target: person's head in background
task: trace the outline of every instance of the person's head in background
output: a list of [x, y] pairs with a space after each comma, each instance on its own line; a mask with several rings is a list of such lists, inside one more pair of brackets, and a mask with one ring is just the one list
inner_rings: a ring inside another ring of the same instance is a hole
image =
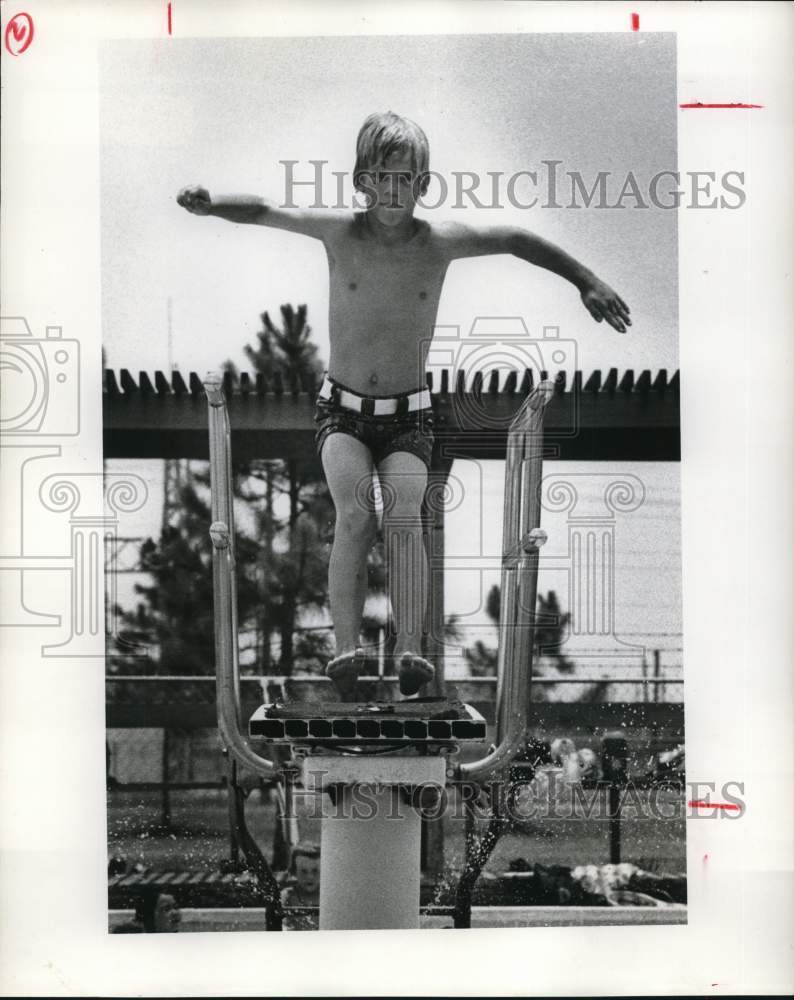
[[142, 926], [145, 933], [166, 933], [178, 931], [181, 919], [181, 914], [177, 903], [172, 895], [161, 892], [155, 888], [147, 888], [141, 889], [135, 908], [135, 918]]
[[320, 877], [320, 850], [318, 845], [312, 842], [305, 841], [297, 844], [292, 853], [291, 864], [291, 871], [296, 881], [296, 887], [301, 894], [312, 895], [319, 891]]

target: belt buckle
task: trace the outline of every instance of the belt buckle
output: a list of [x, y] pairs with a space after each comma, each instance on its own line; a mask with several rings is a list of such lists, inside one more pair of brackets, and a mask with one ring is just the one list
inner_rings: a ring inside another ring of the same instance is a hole
[[361, 397], [361, 413], [365, 416], [370, 417], [375, 415], [375, 399], [371, 397]]

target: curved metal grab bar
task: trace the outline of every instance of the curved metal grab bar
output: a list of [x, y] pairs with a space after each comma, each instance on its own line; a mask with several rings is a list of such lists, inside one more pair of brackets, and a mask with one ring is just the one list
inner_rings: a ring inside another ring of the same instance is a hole
[[483, 783], [496, 778], [504, 772], [525, 742], [533, 651], [535, 610], [537, 595], [538, 551], [547, 538], [540, 527], [540, 486], [542, 474], [543, 421], [546, 407], [554, 394], [554, 382], [546, 380], [541, 382], [524, 403], [511, 423], [508, 434], [505, 479], [505, 489], [496, 706], [496, 747], [482, 759], [460, 765], [454, 771], [453, 780]]
[[222, 744], [238, 763], [269, 780], [277, 779], [281, 772], [273, 762], [258, 755], [250, 746], [242, 731], [240, 713], [237, 603], [235, 560], [230, 423], [220, 375], [209, 373], [203, 382], [208, 401], [210, 470], [212, 522], [210, 533], [212, 544], [216, 669], [216, 688], [218, 727]]

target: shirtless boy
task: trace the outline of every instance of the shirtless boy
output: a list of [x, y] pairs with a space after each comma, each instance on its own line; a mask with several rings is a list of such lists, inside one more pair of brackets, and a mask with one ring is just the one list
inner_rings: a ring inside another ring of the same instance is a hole
[[574, 284], [591, 316], [623, 333], [630, 323], [628, 307], [612, 289], [564, 251], [528, 231], [514, 226], [476, 226], [455, 222], [434, 223], [414, 217], [416, 202], [428, 188], [429, 148], [425, 134], [417, 124], [389, 112], [369, 116], [359, 132], [353, 185], [367, 196], [367, 210], [286, 209], [255, 195], [217, 196], [198, 186], [183, 188], [176, 201], [191, 213], [286, 230], [320, 240], [326, 249], [330, 273], [330, 360], [317, 402], [317, 444], [337, 516], [329, 569], [329, 596], [336, 641], [336, 656], [326, 668], [343, 699], [351, 697], [364, 660], [359, 636], [366, 593], [366, 558], [378, 528], [369, 486], [376, 470], [382, 493], [389, 591], [396, 627], [395, 653], [401, 694], [410, 698], [433, 677], [434, 667], [420, 655], [428, 576], [420, 515], [433, 443], [431, 398], [425, 386], [425, 363], [446, 271], [454, 259], [506, 253], [556, 273]]

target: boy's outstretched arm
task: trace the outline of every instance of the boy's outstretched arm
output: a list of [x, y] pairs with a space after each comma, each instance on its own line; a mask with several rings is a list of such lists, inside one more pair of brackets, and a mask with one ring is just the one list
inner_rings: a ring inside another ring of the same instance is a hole
[[496, 226], [477, 229], [459, 224], [451, 224], [448, 235], [453, 244], [453, 258], [507, 253], [540, 267], [547, 269], [565, 278], [577, 287], [585, 306], [596, 321], [600, 322], [605, 319], [612, 327], [624, 334], [631, 324], [630, 311], [627, 305], [615, 291], [581, 263], [557, 246], [526, 230], [517, 227]]
[[338, 225], [341, 219], [340, 213], [327, 210], [299, 209], [283, 209], [264, 198], [254, 195], [210, 195], [208, 189], [195, 185], [182, 188], [177, 196], [177, 203], [193, 214], [221, 218], [235, 223], [262, 225], [323, 239], [331, 226]]

